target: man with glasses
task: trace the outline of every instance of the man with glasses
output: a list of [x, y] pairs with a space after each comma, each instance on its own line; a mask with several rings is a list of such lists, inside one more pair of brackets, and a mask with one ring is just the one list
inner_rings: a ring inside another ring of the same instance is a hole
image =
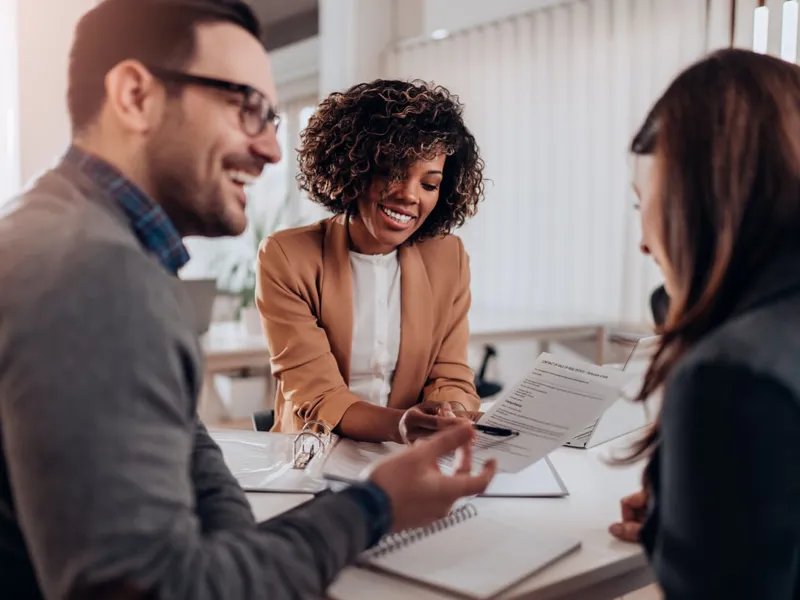
[[[58, 166], [41, 177], [0, 222], [0, 589], [7, 598], [151, 598], [266, 599], [319, 597], [341, 568], [388, 531], [425, 525], [444, 515], [458, 497], [482, 492], [492, 477], [492, 466], [477, 476], [469, 474], [471, 427], [452, 428], [378, 466], [365, 484], [322, 496], [285, 515], [257, 525], [245, 497], [195, 413], [203, 366], [191, 316], [191, 305], [175, 275], [189, 258], [181, 238], [190, 235], [217, 236], [241, 234], [245, 227], [246, 188], [268, 164], [278, 162], [276, 95], [257, 23], [246, 4], [237, 0], [106, 0], [86, 14], [77, 27], [70, 57], [68, 102], [74, 141]], [[447, 478], [438, 471], [437, 458], [461, 448], [465, 457], [458, 474]]]

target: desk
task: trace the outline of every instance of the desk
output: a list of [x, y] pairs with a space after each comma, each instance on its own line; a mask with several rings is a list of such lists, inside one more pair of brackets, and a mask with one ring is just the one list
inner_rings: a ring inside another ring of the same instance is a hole
[[[619, 499], [640, 487], [641, 465], [630, 467], [608, 467], [601, 459], [620, 442], [588, 450], [562, 448], [551, 454], [551, 459], [570, 492], [567, 498], [545, 499], [517, 499], [479, 498], [474, 500], [479, 510], [495, 519], [512, 523], [523, 529], [549, 534], [573, 536], [583, 541], [580, 550], [562, 559], [503, 594], [501, 598], [508, 600], [612, 600], [653, 583], [653, 578], [640, 546], [614, 540], [607, 532], [608, 525], [619, 518]], [[336, 600], [357, 600], [372, 598], [387, 600], [449, 600], [452, 596], [425, 588], [403, 580], [354, 568], [344, 570], [329, 592]], [[278, 494], [247, 494], [258, 520], [269, 518], [308, 500], [306, 496], [294, 497]]]
[[239, 322], [212, 323], [207, 333], [202, 336], [201, 341], [206, 363], [206, 370], [214, 373], [256, 367], [263, 367], [268, 366], [270, 355], [264, 336], [260, 334], [254, 335], [247, 332]]
[[493, 309], [475, 308], [469, 312], [470, 334], [470, 342], [533, 340], [539, 342], [542, 352], [549, 352], [549, 345], [553, 342], [592, 338], [596, 340], [595, 360], [597, 364], [604, 364], [604, 356], [607, 333], [607, 323], [597, 317], [559, 313]]
[[[239, 322], [212, 323], [207, 333], [202, 336], [201, 343], [205, 358], [204, 383], [199, 412], [202, 420], [208, 423], [216, 423], [226, 418], [226, 410], [215, 387], [213, 378], [215, 374], [252, 368], [269, 368], [270, 353], [263, 335], [249, 334]], [[272, 394], [272, 386], [268, 385], [268, 397]], [[268, 376], [268, 384], [272, 378]]]

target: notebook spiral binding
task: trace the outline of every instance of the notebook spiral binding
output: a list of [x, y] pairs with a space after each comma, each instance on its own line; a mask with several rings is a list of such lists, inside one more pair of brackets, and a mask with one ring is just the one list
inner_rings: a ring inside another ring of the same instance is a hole
[[372, 549], [367, 551], [363, 556], [368, 559], [381, 557], [401, 549], [419, 540], [456, 525], [474, 517], [478, 514], [477, 508], [472, 504], [468, 503], [450, 512], [448, 516], [438, 520], [428, 526], [424, 527], [404, 530], [397, 533], [384, 536], [378, 544]]

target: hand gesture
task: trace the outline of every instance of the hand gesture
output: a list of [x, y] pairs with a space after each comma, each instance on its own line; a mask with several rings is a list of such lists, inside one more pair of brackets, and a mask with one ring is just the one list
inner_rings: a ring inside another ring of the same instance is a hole
[[[480, 494], [486, 489], [495, 474], [496, 466], [494, 461], [488, 461], [478, 475], [472, 475], [472, 446], [476, 433], [467, 423], [459, 422], [453, 426], [402, 452], [393, 455], [375, 467], [369, 479], [384, 490], [390, 499], [393, 510], [393, 520], [392, 531], [424, 526], [447, 515], [455, 501], [462, 497]], [[446, 475], [441, 472], [438, 463], [439, 458], [460, 450], [460, 461], [454, 474]]]

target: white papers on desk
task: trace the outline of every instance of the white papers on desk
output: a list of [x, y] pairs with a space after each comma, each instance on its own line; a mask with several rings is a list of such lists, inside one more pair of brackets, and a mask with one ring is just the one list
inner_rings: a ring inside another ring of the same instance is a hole
[[311, 494], [319, 492], [327, 488], [327, 483], [319, 472], [320, 463], [315, 463], [316, 459], [305, 469], [293, 469], [294, 454], [293, 443], [296, 434], [271, 433], [242, 430], [215, 430], [209, 432], [222, 451], [225, 462], [243, 489], [248, 492], [300, 493]]
[[482, 496], [487, 497], [562, 497], [568, 495], [568, 490], [549, 458], [546, 457], [532, 465], [516, 473], [497, 473], [487, 489]]
[[479, 465], [491, 458], [497, 459], [498, 470], [516, 473], [535, 463], [579, 433], [590, 423], [594, 422], [618, 397], [631, 375], [613, 368], [597, 366], [570, 358], [558, 357], [545, 353], [539, 357], [533, 369], [507, 396], [496, 402], [490, 410], [481, 417], [479, 424], [514, 430], [520, 434], [510, 438], [497, 437], [479, 431], [474, 454], [475, 462]]
[[[405, 448], [403, 445], [392, 443], [371, 443], [340, 439], [322, 465], [322, 475], [328, 479], [345, 483], [354, 483], [365, 479], [374, 465], [382, 459]], [[487, 497], [562, 497], [568, 494], [567, 489], [551, 462], [545, 458], [517, 473], [498, 473], [482, 496]], [[451, 466], [444, 464], [445, 469]]]

